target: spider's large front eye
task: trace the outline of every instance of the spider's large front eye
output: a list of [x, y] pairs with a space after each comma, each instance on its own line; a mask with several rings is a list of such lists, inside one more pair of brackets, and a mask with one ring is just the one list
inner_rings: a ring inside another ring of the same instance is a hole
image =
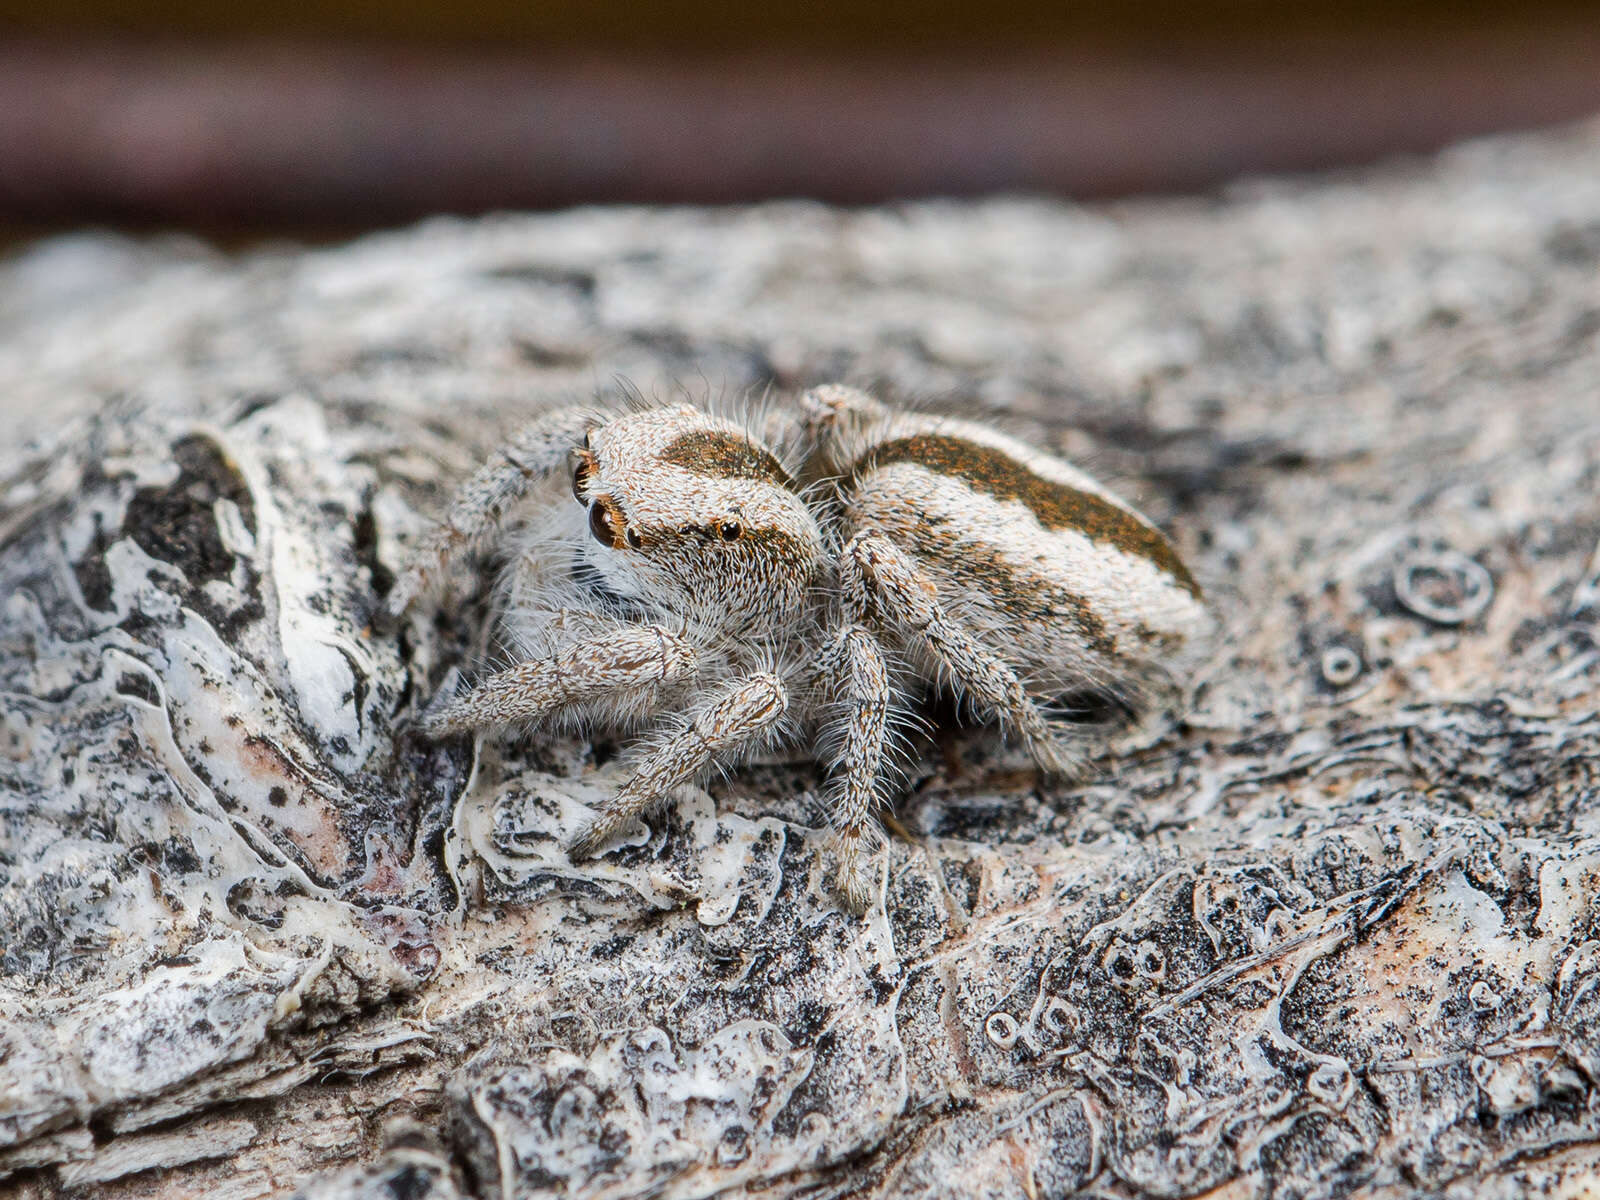
[[621, 543], [617, 535], [616, 522], [612, 512], [598, 500], [590, 506], [589, 521], [591, 531], [596, 540], [611, 548], [619, 548]]

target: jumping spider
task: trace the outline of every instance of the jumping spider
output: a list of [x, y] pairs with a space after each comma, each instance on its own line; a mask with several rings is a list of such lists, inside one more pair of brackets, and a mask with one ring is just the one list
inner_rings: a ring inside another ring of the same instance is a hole
[[1160, 531], [1069, 463], [979, 423], [893, 410], [857, 390], [828, 385], [803, 395], [798, 414], [772, 414], [759, 429], [688, 404], [637, 405], [619, 413], [578, 406], [549, 412], [524, 429], [461, 489], [444, 520], [419, 546], [385, 602], [384, 617], [393, 624], [449, 565], [505, 528], [502, 635], [521, 661], [459, 696], [434, 702], [419, 722], [428, 737], [509, 725], [554, 724], [640, 735], [627, 752], [628, 776], [570, 848], [575, 857], [593, 855], [636, 816], [715, 765], [808, 737], [831, 772], [826, 808], [836, 831], [837, 886], [851, 909], [862, 911], [871, 895], [861, 844], [878, 833], [873, 810], [895, 790], [895, 732], [920, 692], [943, 687], [1017, 738], [1044, 772], [1071, 776], [1083, 762], [1065, 730], [1047, 719], [1051, 698], [1093, 691], [1136, 711], [1210, 622], [1197, 585]]

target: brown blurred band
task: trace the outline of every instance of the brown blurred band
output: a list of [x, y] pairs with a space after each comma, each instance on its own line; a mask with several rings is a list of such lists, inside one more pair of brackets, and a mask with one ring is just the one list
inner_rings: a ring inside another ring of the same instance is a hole
[[261, 230], [372, 225], [434, 212], [556, 206], [589, 201], [722, 202], [791, 195], [854, 203], [898, 197], [1029, 190], [1077, 196], [1198, 188], [1246, 172], [1331, 165], [1436, 146], [1462, 136], [1568, 119], [1600, 110], [1600, 21], [1563, 20], [1536, 28], [1442, 34], [1438, 30], [1226, 43], [1184, 53], [1075, 45], [869, 53], [790, 50], [547, 52], [256, 40], [121, 42], [35, 37], [0, 41], [0, 223], [103, 220]]

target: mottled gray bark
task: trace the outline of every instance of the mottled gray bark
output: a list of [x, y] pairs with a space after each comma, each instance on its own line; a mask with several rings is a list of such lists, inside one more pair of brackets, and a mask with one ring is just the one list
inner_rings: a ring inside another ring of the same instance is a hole
[[[1218, 198], [1083, 209], [1021, 201], [844, 213], [798, 203], [727, 212], [598, 211], [432, 224], [330, 250], [219, 257], [186, 242], [56, 239], [0, 265], [0, 401], [14, 430], [0, 454], [0, 1182], [19, 1194], [375, 1196], [911, 1196], [1515, 1194], [1600, 1185], [1600, 717], [1600, 126], [1342, 178], [1244, 184]], [[996, 413], [1117, 481], [1170, 529], [1209, 588], [1226, 629], [1184, 721], [1120, 738], [1085, 786], [1052, 791], [982, 730], [924, 750], [893, 846], [886, 904], [858, 923], [829, 894], [812, 763], [763, 764], [655, 818], [629, 851], [574, 866], [559, 842], [616, 776], [609, 752], [565, 739], [426, 745], [396, 725], [482, 643], [482, 594], [391, 639], [366, 628], [405, 542], [502, 431], [547, 404], [615, 387], [621, 377], [648, 391], [738, 392], [844, 379]]]

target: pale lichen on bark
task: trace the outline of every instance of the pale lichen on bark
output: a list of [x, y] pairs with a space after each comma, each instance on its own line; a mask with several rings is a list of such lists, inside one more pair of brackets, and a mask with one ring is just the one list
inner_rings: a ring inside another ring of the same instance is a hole
[[[1600, 1181], [1600, 715], [1600, 127], [1458, 148], [1431, 162], [1326, 180], [1248, 183], [1215, 198], [1078, 208], [1027, 200], [845, 212], [798, 204], [719, 212], [620, 210], [439, 222], [333, 249], [220, 257], [189, 243], [59, 238], [0, 263], [0, 404], [25, 437], [0, 448], [0, 1183], [18, 1194], [375, 1196], [1072, 1195], [1576, 1194]], [[1225, 626], [1184, 721], [1121, 739], [1084, 786], [1052, 792], [983, 731], [927, 753], [899, 810], [885, 903], [857, 922], [829, 892], [815, 764], [771, 762], [686, 798], [612, 856], [573, 865], [561, 841], [616, 776], [612, 748], [564, 740], [428, 745], [403, 727], [450, 667], [482, 661], [483, 594], [383, 638], [367, 625], [407, 541], [501, 432], [544, 405], [611, 388], [785, 391], [838, 377], [994, 413], [1121, 483], [1173, 532]]]

